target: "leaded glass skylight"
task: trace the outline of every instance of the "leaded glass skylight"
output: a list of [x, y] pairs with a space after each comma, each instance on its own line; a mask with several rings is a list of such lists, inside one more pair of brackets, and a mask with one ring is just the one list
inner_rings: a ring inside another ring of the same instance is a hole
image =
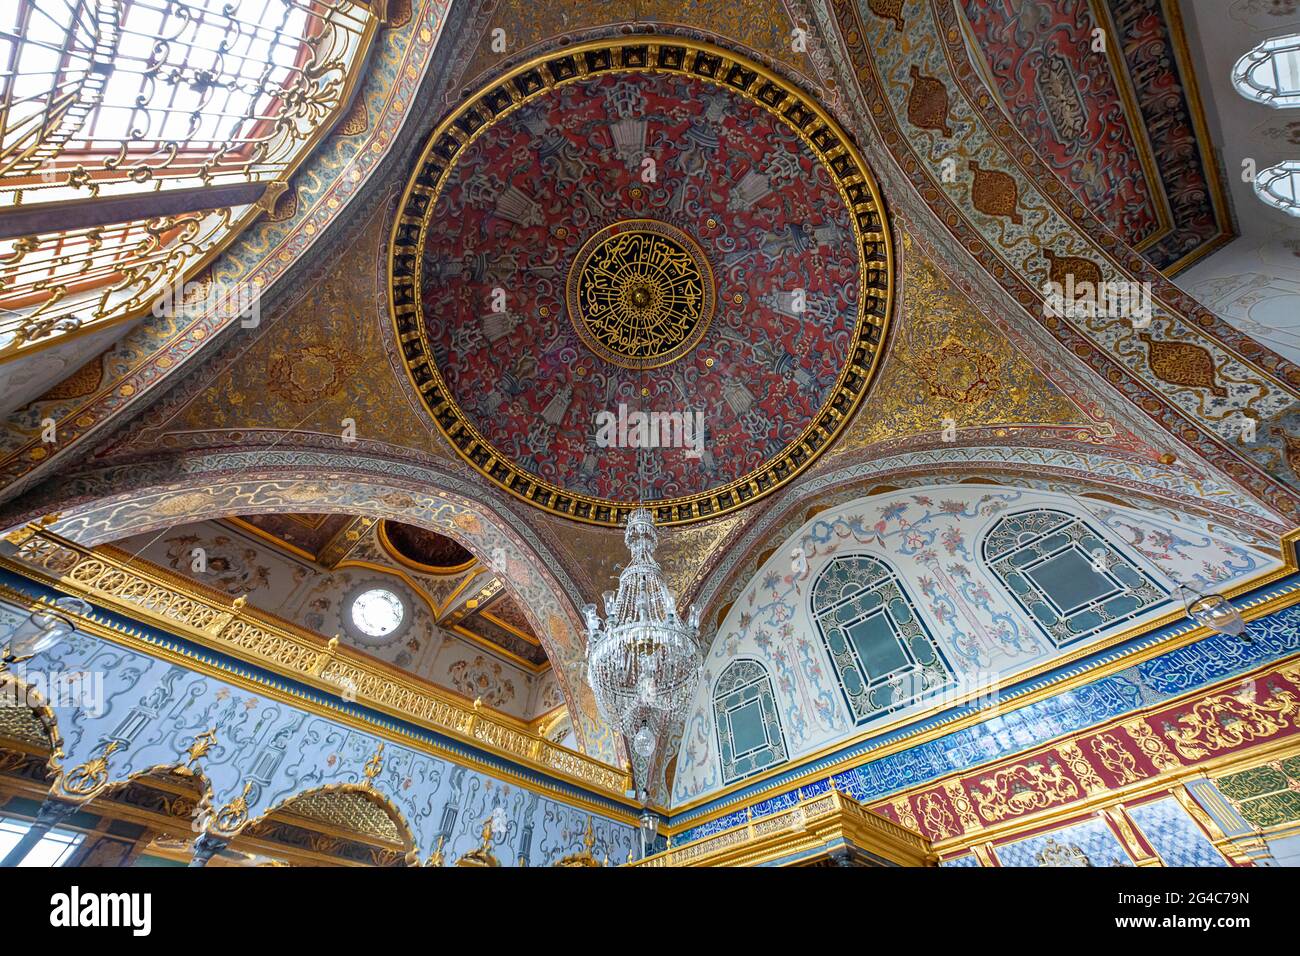
[[1257, 196], [1264, 202], [1294, 216], [1300, 216], [1300, 160], [1288, 160], [1257, 173], [1254, 185]]
[[64, 334], [141, 315], [165, 289], [181, 283], [282, 193], [289, 175], [339, 116], [353, 88], [377, 21], [367, 5], [357, 0], [11, 0], [0, 5], [0, 359], [49, 343]]
[[1239, 59], [1233, 68], [1232, 81], [1237, 90], [1246, 98], [1277, 108], [1300, 106], [1300, 32], [1267, 39]]

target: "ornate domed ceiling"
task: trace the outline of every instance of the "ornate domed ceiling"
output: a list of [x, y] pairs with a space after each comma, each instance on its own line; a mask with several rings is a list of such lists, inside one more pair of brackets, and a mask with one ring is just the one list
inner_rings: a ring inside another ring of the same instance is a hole
[[378, 534], [385, 550], [400, 563], [418, 570], [439, 573], [463, 571], [473, 560], [473, 554], [457, 542], [447, 537], [419, 527], [399, 522], [384, 520], [379, 523]]
[[[394, 233], [391, 267], [394, 316], [410, 374], [435, 421], [463, 457], [500, 486], [547, 510], [594, 523], [616, 524], [637, 497], [657, 503], [660, 523], [688, 522], [733, 510], [777, 488], [809, 464], [847, 421], [867, 389], [887, 326], [893, 262], [878, 192], [858, 154], [829, 117], [796, 89], [752, 63], [715, 47], [641, 39], [576, 47], [519, 68], [469, 101], [435, 130], [406, 195]], [[636, 429], [644, 413], [660, 414], [647, 442]]]

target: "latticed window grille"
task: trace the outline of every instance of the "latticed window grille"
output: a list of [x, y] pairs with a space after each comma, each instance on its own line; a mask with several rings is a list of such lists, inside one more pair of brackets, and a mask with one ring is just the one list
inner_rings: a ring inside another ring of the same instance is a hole
[[757, 661], [742, 659], [731, 663], [717, 680], [713, 693], [713, 705], [724, 783], [730, 783], [785, 761], [788, 756], [770, 679], [767, 670]]
[[1257, 173], [1254, 186], [1257, 197], [1262, 201], [1290, 215], [1300, 217], [1300, 160], [1286, 160]]
[[1300, 32], [1267, 39], [1239, 59], [1233, 69], [1232, 82], [1240, 94], [1247, 98], [1275, 108], [1300, 107]]
[[1057, 510], [1037, 509], [1002, 516], [988, 532], [982, 544], [983, 560], [1014, 599], [1029, 615], [1056, 647], [1065, 647], [1130, 620], [1170, 600], [1165, 590], [1081, 518]]
[[926, 626], [900, 579], [882, 560], [863, 555], [835, 557], [820, 573], [812, 591], [812, 615], [831, 660], [855, 723], [864, 723], [886, 716], [951, 686], [955, 680], [950, 662]]

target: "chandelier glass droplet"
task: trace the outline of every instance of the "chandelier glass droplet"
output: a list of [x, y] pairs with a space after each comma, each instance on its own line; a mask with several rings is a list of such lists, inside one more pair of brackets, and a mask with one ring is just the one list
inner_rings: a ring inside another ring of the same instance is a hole
[[1245, 621], [1235, 606], [1223, 596], [1216, 593], [1202, 594], [1186, 585], [1179, 584], [1178, 589], [1190, 617], [1199, 624], [1225, 636], [1245, 637], [1247, 628]]

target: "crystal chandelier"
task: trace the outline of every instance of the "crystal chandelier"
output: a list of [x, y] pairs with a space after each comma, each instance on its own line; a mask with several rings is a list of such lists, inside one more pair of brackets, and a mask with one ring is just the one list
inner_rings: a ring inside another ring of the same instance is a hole
[[1242, 638], [1245, 643], [1254, 643], [1246, 632], [1246, 622], [1237, 609], [1222, 595], [1217, 593], [1203, 594], [1180, 582], [1177, 587], [1182, 598], [1189, 617], [1198, 623], [1222, 635]]
[[80, 598], [65, 596], [57, 599], [50, 605], [43, 604], [32, 611], [24, 622], [11, 630], [10, 634], [0, 640], [0, 673], [6, 671], [11, 665], [24, 662], [61, 642], [74, 632], [75, 626], [67, 615], [72, 614], [83, 616], [89, 615], [92, 609], [89, 604]]
[[658, 539], [650, 510], [639, 506], [629, 514], [624, 538], [632, 559], [620, 573], [618, 591], [604, 593], [606, 619], [602, 624], [594, 604], [585, 605], [588, 677], [601, 715], [631, 743], [637, 788], [645, 800], [656, 749], [682, 727], [699, 681], [704, 656], [699, 640], [699, 612], [693, 605], [685, 622], [678, 616], [676, 603], [653, 556]]

